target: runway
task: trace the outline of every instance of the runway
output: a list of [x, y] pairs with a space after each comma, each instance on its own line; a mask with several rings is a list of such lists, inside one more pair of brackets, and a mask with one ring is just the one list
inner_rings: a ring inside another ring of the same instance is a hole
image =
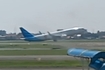
[[43, 60], [74, 60], [75, 58], [70, 56], [64, 55], [32, 55], [34, 56], [30, 55], [22, 56], [24, 55], [20, 56], [0, 56], [0, 60], [40, 60], [38, 59]]

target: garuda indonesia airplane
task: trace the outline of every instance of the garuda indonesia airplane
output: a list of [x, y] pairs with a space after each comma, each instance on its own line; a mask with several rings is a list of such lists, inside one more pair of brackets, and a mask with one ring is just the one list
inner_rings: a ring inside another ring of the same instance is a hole
[[70, 35], [75, 34], [77, 34], [82, 33], [87, 31], [83, 28], [81, 27], [74, 28], [66, 29], [65, 29], [58, 31], [52, 32], [48, 32], [44, 34], [42, 33], [39, 34], [41, 35], [33, 35], [33, 34], [29, 32], [25, 29], [22, 27], [20, 27], [20, 29], [24, 37], [24, 40], [29, 41], [37, 41], [35, 42], [39, 41], [43, 41], [50, 40], [57, 41], [57, 37], [56, 39], [57, 36], [62, 36], [62, 34]]

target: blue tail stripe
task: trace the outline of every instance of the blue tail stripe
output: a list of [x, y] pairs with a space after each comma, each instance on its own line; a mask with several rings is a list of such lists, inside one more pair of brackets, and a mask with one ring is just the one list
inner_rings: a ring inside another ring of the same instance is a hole
[[20, 27], [20, 29], [25, 39], [23, 40], [30, 41], [44, 41], [44, 39], [40, 39], [37, 37], [36, 37], [32, 34], [26, 30], [22, 27]]
[[20, 27], [20, 29], [22, 33], [25, 38], [34, 37], [34, 35], [33, 35], [26, 30], [22, 27]]

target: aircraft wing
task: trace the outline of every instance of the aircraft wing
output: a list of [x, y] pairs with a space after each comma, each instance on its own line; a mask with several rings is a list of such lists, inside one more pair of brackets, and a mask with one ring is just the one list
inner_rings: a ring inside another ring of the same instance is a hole
[[47, 31], [47, 32], [49, 35], [49, 37], [50, 35], [53, 41], [57, 41], [57, 40], [56, 36], [52, 35], [51, 33]]

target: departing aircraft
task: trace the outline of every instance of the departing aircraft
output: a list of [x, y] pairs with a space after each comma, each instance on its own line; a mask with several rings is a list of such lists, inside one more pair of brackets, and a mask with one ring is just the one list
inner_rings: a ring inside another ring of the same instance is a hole
[[24, 40], [29, 41], [43, 41], [50, 40], [57, 41], [57, 36], [62, 36], [63, 34], [70, 35], [74, 34], [78, 34], [82, 32], [82, 33], [85, 32], [84, 28], [81, 27], [75, 28], [66, 29], [58, 31], [52, 32], [43, 33], [39, 32], [41, 34], [39, 35], [33, 35], [33, 34], [29, 32], [25, 29], [22, 27], [20, 27], [20, 29], [24, 37]]
[[24, 40], [29, 41], [42, 41], [49, 40], [49, 39], [45, 37], [47, 36], [41, 33], [40, 35], [34, 35], [32, 34], [22, 27], [20, 27], [20, 29], [24, 37]]

